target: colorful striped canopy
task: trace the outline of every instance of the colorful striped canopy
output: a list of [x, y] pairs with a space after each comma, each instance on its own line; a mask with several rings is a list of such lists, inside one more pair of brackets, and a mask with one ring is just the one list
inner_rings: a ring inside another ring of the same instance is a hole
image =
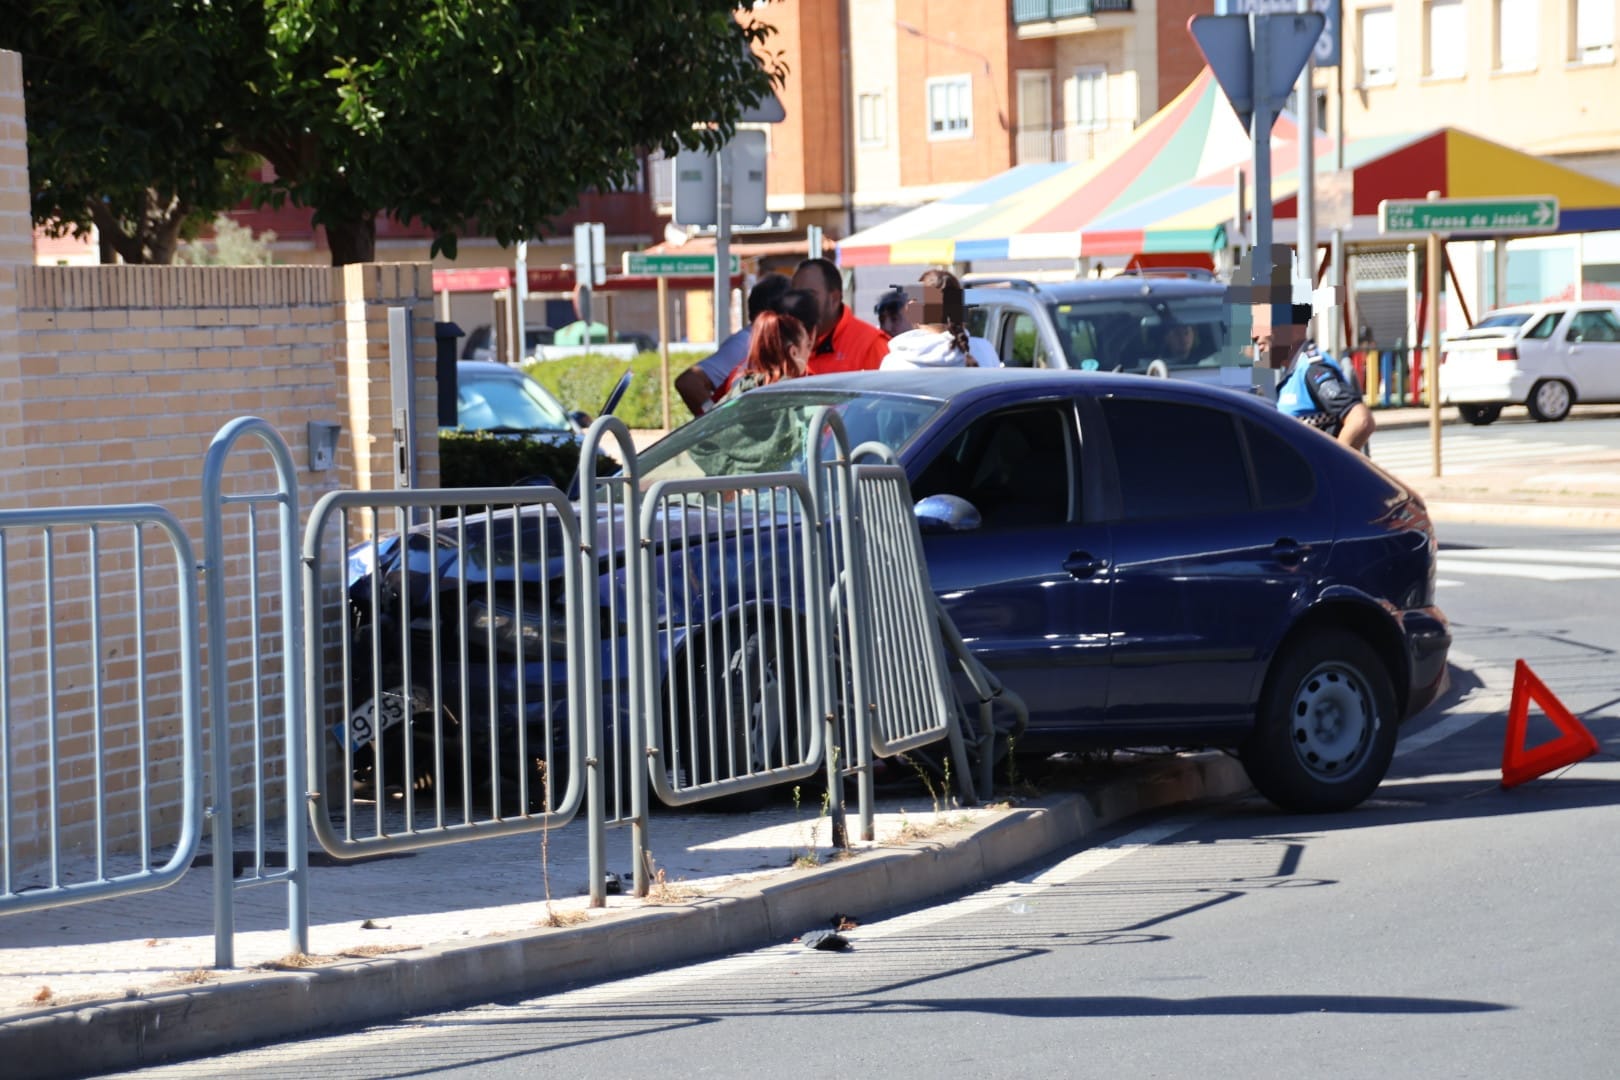
[[[1091, 222], [1202, 177], [1225, 174], [1229, 184], [1232, 167], [1249, 160], [1250, 140], [1206, 68], [1179, 96], [1133, 132], [1124, 147], [1111, 158], [1100, 161], [1019, 166], [955, 196], [935, 202], [843, 240], [838, 246], [839, 263], [847, 266], [965, 262], [994, 259], [1077, 258], [1082, 252], [1081, 231]], [[1273, 133], [1274, 153], [1297, 136], [1297, 125], [1287, 116], [1280, 118]]]
[[[949, 199], [939, 201], [847, 238], [837, 246], [841, 264], [853, 266], [1066, 258], [1171, 253], [1212, 253], [1226, 246], [1238, 214], [1235, 169], [1249, 163], [1250, 140], [1206, 69], [1180, 96], [1136, 130], [1122, 151], [1107, 161], [1020, 166]], [[1345, 148], [1345, 167], [1353, 176], [1351, 241], [1375, 238], [1378, 203], [1386, 199], [1419, 199], [1436, 190], [1442, 197], [1515, 198], [1552, 195], [1561, 203], [1560, 233], [1620, 229], [1620, 187], [1452, 127], [1423, 133], [1374, 136], [1353, 141]], [[1273, 211], [1275, 220], [1292, 220], [1297, 214], [1299, 129], [1289, 116], [1280, 117], [1272, 137]], [[1319, 179], [1332, 159], [1333, 141], [1319, 136], [1315, 145]]]

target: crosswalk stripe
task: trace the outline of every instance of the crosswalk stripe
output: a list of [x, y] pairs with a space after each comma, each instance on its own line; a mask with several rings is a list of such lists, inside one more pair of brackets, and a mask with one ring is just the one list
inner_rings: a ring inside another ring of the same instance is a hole
[[1620, 550], [1545, 550], [1518, 548], [1444, 549], [1440, 554], [1441, 560], [1455, 563], [1472, 561], [1528, 563], [1540, 565], [1558, 564], [1614, 567], [1620, 570]]
[[1608, 569], [1586, 566], [1555, 565], [1539, 565], [1525, 562], [1472, 560], [1464, 561], [1450, 560], [1443, 556], [1439, 559], [1439, 569], [1447, 574], [1464, 575], [1473, 574], [1491, 576], [1516, 577], [1547, 581], [1563, 581], [1620, 579], [1620, 569]]

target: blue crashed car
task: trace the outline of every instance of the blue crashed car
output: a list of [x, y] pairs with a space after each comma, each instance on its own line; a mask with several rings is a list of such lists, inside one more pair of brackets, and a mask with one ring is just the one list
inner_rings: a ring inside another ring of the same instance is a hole
[[[1021, 748], [1040, 751], [1153, 745], [1225, 747], [1237, 750], [1256, 788], [1283, 808], [1332, 811], [1356, 805], [1378, 786], [1392, 757], [1399, 724], [1431, 703], [1445, 687], [1449, 626], [1433, 600], [1437, 544], [1422, 498], [1369, 461], [1248, 394], [1179, 382], [1090, 373], [960, 369], [922, 372], [864, 372], [803, 379], [757, 390], [671, 434], [642, 456], [645, 482], [692, 467], [724, 468], [725, 461], [698, 461], [691, 452], [742, 422], [773, 411], [804, 415], [825, 403], [843, 412], [853, 444], [874, 438], [894, 448], [910, 479], [933, 588], [975, 654], [1029, 705], [1030, 724]], [[748, 446], [740, 463], [750, 468], [782, 467]]]
[[[1237, 751], [1257, 789], [1283, 808], [1316, 811], [1353, 807], [1376, 789], [1391, 761], [1399, 723], [1431, 703], [1444, 687], [1449, 630], [1434, 602], [1436, 540], [1421, 498], [1375, 465], [1248, 394], [1179, 382], [1081, 371], [864, 372], [794, 380], [749, 392], [670, 434], [640, 456], [641, 489], [666, 479], [795, 470], [830, 447], [806, 445], [804, 422], [821, 405], [837, 410], [854, 445], [875, 440], [892, 448], [911, 480], [932, 587], [975, 654], [1029, 705], [1030, 722], [1018, 749], [1035, 752], [1133, 746], [1223, 747]], [[745, 723], [766, 724], [774, 700], [791, 712], [800, 697], [778, 691], [793, 667], [756, 623], [717, 629], [671, 622], [660, 670], [668, 686], [679, 682], [691, 641], [727, 641], [709, 665], [759, 664], [758, 692], [735, 710]], [[690, 566], [665, 580], [696, 581], [731, 524], [719, 509], [660, 563]], [[540, 608], [531, 603], [529, 627], [498, 612], [461, 613], [449, 591], [438, 609], [470, 626], [540, 634]], [[485, 659], [503, 686], [539, 684], [495, 649]], [[597, 589], [609, 624], [619, 554], [603, 552]], [[769, 609], [792, 619], [803, 599], [778, 587]], [[531, 590], [556, 574], [537, 564], [517, 572]], [[526, 722], [512, 713], [491, 728], [499, 732]], [[683, 606], [660, 594], [661, 615]], [[531, 693], [527, 724], [542, 722]], [[364, 566], [350, 594], [364, 596]], [[439, 548], [460, 556], [441, 530]], [[475, 712], [473, 731], [492, 727]]]

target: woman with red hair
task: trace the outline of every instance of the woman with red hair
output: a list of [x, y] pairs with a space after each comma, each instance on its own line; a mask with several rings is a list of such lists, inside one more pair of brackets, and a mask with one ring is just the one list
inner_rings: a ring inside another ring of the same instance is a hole
[[812, 346], [811, 336], [802, 323], [792, 316], [772, 311], [767, 311], [760, 314], [752, 326], [749, 352], [725, 395], [729, 400], [751, 389], [804, 375]]

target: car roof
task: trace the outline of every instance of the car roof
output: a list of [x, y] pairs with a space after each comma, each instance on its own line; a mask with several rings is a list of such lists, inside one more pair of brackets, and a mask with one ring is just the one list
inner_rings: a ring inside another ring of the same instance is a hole
[[1223, 296], [1227, 287], [1219, 281], [1185, 278], [1174, 278], [1128, 275], [1102, 279], [1081, 279], [1059, 282], [1027, 282], [1014, 279], [992, 279], [964, 284], [966, 290], [1016, 290], [1029, 292], [1060, 303], [1069, 303], [1088, 300], [1124, 299], [1148, 296], [1156, 297]]
[[846, 372], [787, 380], [748, 392], [831, 391], [890, 394], [942, 401], [949, 400], [956, 402], [999, 397], [1023, 397], [1071, 393], [1081, 384], [1087, 393], [1100, 396], [1115, 393], [1163, 392], [1175, 396], [1224, 402], [1233, 400], [1259, 403], [1252, 396], [1228, 387], [1210, 386], [1183, 380], [1154, 379], [1140, 374], [1084, 371], [1069, 369], [982, 368], [947, 368]]

